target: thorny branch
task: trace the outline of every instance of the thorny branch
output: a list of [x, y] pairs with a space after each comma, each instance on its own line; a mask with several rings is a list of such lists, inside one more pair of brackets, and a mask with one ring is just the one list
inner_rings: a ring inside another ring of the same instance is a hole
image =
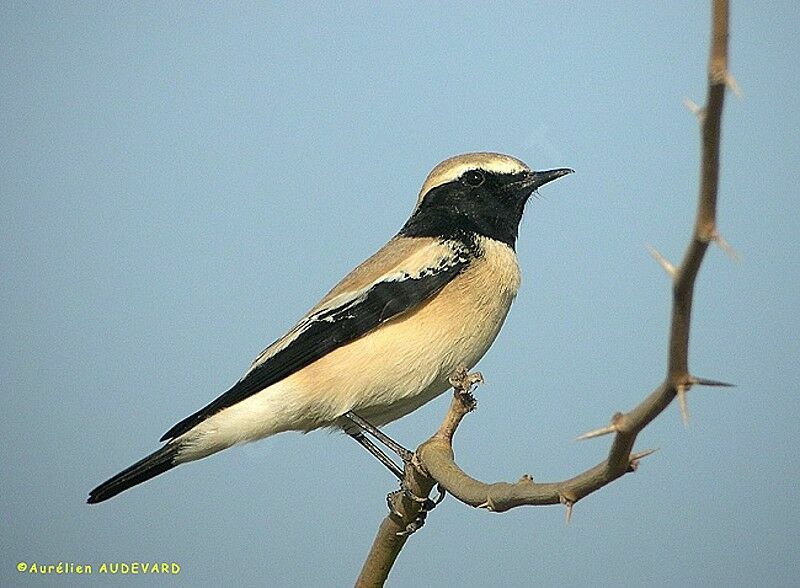
[[[719, 166], [721, 118], [726, 87], [738, 89], [727, 67], [728, 18], [728, 0], [712, 0], [712, 31], [708, 73], [708, 93], [705, 107], [693, 110], [701, 123], [702, 145], [700, 186], [697, 213], [693, 233], [680, 265], [675, 267], [655, 250], [650, 251], [672, 278], [673, 292], [667, 373], [663, 382], [639, 404], [627, 413], [616, 413], [608, 426], [587, 433], [578, 438], [585, 439], [613, 433], [614, 437], [606, 460], [568, 480], [540, 484], [525, 475], [516, 483], [485, 483], [470, 477], [460, 469], [454, 460], [452, 437], [460, 421], [475, 405], [470, 393], [473, 383], [464, 372], [452, 381], [455, 391], [451, 407], [440, 429], [417, 449], [415, 463], [406, 466], [406, 485], [416, 496], [427, 496], [436, 483], [465, 504], [498, 512], [524, 505], [566, 504], [568, 519], [576, 502], [635, 469], [640, 461], [653, 451], [632, 452], [638, 434], [677, 397], [685, 420], [689, 417], [686, 408], [686, 394], [693, 385], [724, 386], [729, 384], [692, 376], [688, 366], [688, 349], [694, 284], [709, 243], [716, 240], [727, 252], [727, 245], [716, 229], [716, 212]], [[357, 582], [357, 586], [382, 586], [408, 536], [404, 531], [417, 517], [421, 509], [420, 503], [403, 496], [392, 503], [392, 511], [383, 522]]]

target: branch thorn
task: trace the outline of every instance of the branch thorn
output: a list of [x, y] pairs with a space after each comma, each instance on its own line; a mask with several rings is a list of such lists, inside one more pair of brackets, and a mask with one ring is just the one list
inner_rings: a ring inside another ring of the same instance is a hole
[[565, 513], [565, 523], [568, 524], [571, 522], [572, 515], [575, 502], [567, 498], [562, 494], [560, 494], [559, 497], [561, 503], [565, 505], [566, 508]]
[[610, 425], [605, 427], [586, 432], [578, 436], [575, 440], [578, 441], [586, 440], [602, 436], [609, 434], [616, 433], [617, 429], [614, 425]]
[[709, 379], [692, 377], [691, 382], [696, 385], [704, 386], [717, 387], [735, 387], [736, 385], [731, 383]]
[[651, 255], [661, 266], [667, 273], [669, 276], [674, 278], [676, 273], [676, 269], [674, 265], [657, 251], [655, 248], [650, 245], [647, 245], [649, 251]]
[[659, 449], [655, 448], [653, 449], [648, 449], [640, 452], [632, 453], [629, 458], [629, 465], [630, 471], [635, 472], [638, 468], [640, 461], [646, 457], [654, 453]]
[[742, 98], [743, 94], [741, 89], [738, 84], [735, 78], [731, 72], [726, 70], [724, 77], [724, 81], [727, 88], [738, 98]]
[[688, 405], [686, 397], [687, 392], [691, 385], [691, 384], [682, 383], [677, 386], [677, 396], [681, 415], [684, 425], [688, 427], [689, 422], [689, 418]]
[[477, 506], [477, 508], [480, 508], [485, 509], [490, 512], [493, 512], [495, 509], [493, 502], [490, 496], [488, 496], [485, 502]]
[[719, 232], [715, 230], [712, 234], [711, 238], [722, 250], [729, 257], [733, 260], [738, 262], [741, 258], [737, 251], [729, 244]]
[[688, 98], [684, 98], [683, 101], [684, 106], [700, 121], [704, 120], [705, 114], [705, 109], [696, 104], [694, 101]]
[[624, 414], [617, 412], [612, 417], [610, 425], [587, 432], [577, 437], [576, 440], [579, 441], [590, 439], [618, 432], [618, 425]]

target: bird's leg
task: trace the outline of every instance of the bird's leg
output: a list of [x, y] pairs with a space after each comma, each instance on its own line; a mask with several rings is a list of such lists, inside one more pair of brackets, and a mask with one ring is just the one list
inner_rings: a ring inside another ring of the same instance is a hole
[[356, 441], [376, 458], [400, 480], [403, 480], [403, 470], [393, 462], [391, 458], [388, 456], [376, 445], [359, 430], [358, 432], [348, 432], [348, 435]]
[[358, 431], [347, 433], [355, 440], [365, 448], [395, 475], [400, 482], [401, 490], [387, 494], [387, 503], [391, 512], [395, 515], [402, 518], [401, 514], [395, 507], [395, 501], [404, 496], [409, 499], [420, 504], [420, 510], [414, 521], [410, 522], [400, 534], [409, 535], [413, 533], [424, 525], [427, 514], [443, 500], [446, 494], [441, 486], [437, 486], [439, 494], [436, 500], [415, 495], [406, 485], [405, 472], [397, 465], [376, 445], [364, 433], [369, 433], [400, 457], [406, 467], [413, 466], [414, 453], [400, 445], [377, 428], [351, 410], [342, 417]]
[[344, 416], [360, 430], [362, 434], [366, 432], [370, 434], [392, 451], [398, 455], [404, 463], [410, 463], [414, 454], [389, 437], [377, 428], [352, 411], [348, 411]]

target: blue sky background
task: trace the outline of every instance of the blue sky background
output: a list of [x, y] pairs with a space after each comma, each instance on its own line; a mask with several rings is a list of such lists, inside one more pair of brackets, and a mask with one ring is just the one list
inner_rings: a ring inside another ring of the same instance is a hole
[[[514, 154], [538, 169], [568, 165], [578, 173], [546, 187], [528, 209], [518, 246], [525, 281], [504, 330], [480, 367], [488, 382], [478, 393], [480, 408], [464, 422], [455, 442], [458, 462], [483, 480], [515, 480], [525, 472], [543, 481], [567, 478], [605, 458], [609, 439], [575, 443], [574, 436], [606, 423], [614, 411], [629, 409], [661, 381], [664, 371], [671, 283], [645, 250], [649, 243], [677, 263], [688, 241], [696, 203], [699, 142], [697, 124], [681, 100], [704, 101], [709, 21], [706, 2], [668, 3], [442, 3], [413, 6], [138, 2], [134, 3], [3, 3], [0, 9], [0, 194], [0, 327], [0, 385], [3, 393], [0, 586], [41, 584], [16, 572], [16, 562], [176, 561], [182, 568], [166, 585], [350, 585], [356, 577], [396, 483], [351, 440], [334, 433], [286, 434], [184, 466], [97, 507], [83, 504], [89, 489], [153, 449], [163, 431], [228, 388], [262, 348], [279, 336], [349, 269], [375, 250], [402, 225], [430, 168], [446, 156], [475, 149]], [[640, 470], [579, 503], [568, 527], [561, 507], [523, 508], [504, 514], [478, 513], [448, 498], [409, 542], [390, 577], [390, 586], [582, 585], [791, 585], [797, 581], [800, 539], [798, 430], [800, 365], [799, 48], [800, 11], [795, 2], [732, 3], [731, 65], [745, 98], [728, 98], [724, 117], [719, 218], [721, 231], [743, 257], [737, 264], [712, 247], [698, 278], [690, 363], [696, 375], [735, 382], [735, 389], [696, 389], [690, 393], [691, 425], [686, 429], [673, 406], [641, 435], [638, 448], [661, 448]], [[433, 433], [448, 404], [444, 397], [386, 429], [412, 448]], [[43, 585], [154, 585], [159, 578], [71, 577], [47, 578]]]

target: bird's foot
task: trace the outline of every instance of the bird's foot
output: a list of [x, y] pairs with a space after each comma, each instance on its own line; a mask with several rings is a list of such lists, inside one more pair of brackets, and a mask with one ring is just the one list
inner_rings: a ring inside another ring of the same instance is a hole
[[428, 497], [421, 497], [416, 495], [401, 482], [401, 489], [387, 495], [387, 504], [391, 513], [401, 519], [404, 517], [395, 506], [395, 501], [405, 498], [421, 505], [418, 513], [414, 520], [407, 524], [403, 530], [398, 532], [397, 535], [404, 536], [408, 536], [416, 532], [424, 526], [428, 513], [441, 503], [446, 496], [446, 492], [440, 485], [436, 485], [438, 494], [435, 500]]

